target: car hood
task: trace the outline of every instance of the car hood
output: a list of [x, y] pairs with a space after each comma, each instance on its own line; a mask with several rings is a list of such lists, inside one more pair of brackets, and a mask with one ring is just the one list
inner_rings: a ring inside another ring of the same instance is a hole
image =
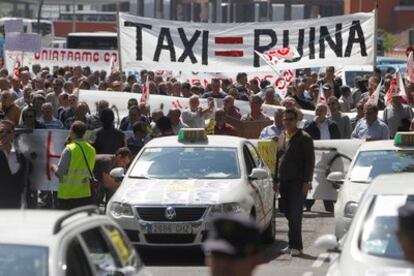
[[230, 202], [239, 202], [243, 196], [247, 194], [247, 185], [240, 179], [222, 179], [218, 180], [206, 179], [207, 180], [193, 179], [160, 180], [154, 179], [135, 179], [129, 178], [124, 181], [111, 200], [131, 204], [186, 204], [191, 204], [195, 205], [200, 204], [214, 204]]
[[347, 202], [351, 201], [360, 202], [360, 200], [363, 194], [368, 188], [370, 184], [371, 183], [364, 183], [354, 182], [350, 181], [346, 187], [347, 191], [346, 190], [347, 198]]

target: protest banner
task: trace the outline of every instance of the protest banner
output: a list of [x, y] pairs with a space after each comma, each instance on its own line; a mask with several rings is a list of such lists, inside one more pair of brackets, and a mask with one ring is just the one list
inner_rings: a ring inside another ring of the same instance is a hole
[[111, 64], [111, 60], [114, 64], [113, 67], [117, 68], [118, 60], [117, 55], [118, 57], [117, 51], [105, 50], [70, 49], [44, 48], [40, 52], [32, 53], [24, 53], [24, 54], [14, 51], [5, 51], [5, 58], [6, 66], [9, 71], [12, 71], [16, 56], [20, 57], [22, 64], [29, 66], [35, 64], [39, 64], [43, 67], [46, 66], [51, 69], [55, 66], [74, 66], [78, 65], [83, 67], [88, 66], [93, 70], [108, 70]]
[[121, 13], [119, 23], [121, 52], [123, 64], [123, 68], [136, 68], [206, 72], [246, 72], [269, 71], [268, 66], [261, 60], [256, 52], [262, 53], [276, 49], [295, 47], [300, 56], [291, 60], [287, 60], [277, 68], [282, 69], [290, 69], [340, 65], [372, 65], [374, 53], [374, 40], [375, 26], [374, 12], [296, 21], [274, 22], [237, 23], [233, 24], [188, 23], [133, 16], [129, 14]]

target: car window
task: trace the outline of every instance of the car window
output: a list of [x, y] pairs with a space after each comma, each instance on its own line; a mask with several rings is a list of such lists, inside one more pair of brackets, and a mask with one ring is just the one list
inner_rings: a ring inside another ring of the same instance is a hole
[[136, 161], [129, 176], [133, 178], [178, 179], [235, 179], [240, 178], [240, 172], [237, 152], [237, 148], [205, 147], [164, 147], [160, 148], [146, 148]]
[[382, 150], [376, 151], [361, 151], [356, 158], [355, 162], [351, 170], [350, 175], [350, 180], [354, 182], [369, 183], [373, 180], [376, 176], [384, 174], [390, 174], [404, 172], [414, 172], [414, 151], [404, 151]]
[[255, 169], [256, 165], [252, 156], [251, 155], [250, 151], [246, 145], [244, 145], [243, 148], [243, 153], [246, 166], [247, 174], [248, 175], [250, 175], [253, 169], [254, 167]]
[[89, 230], [82, 233], [81, 236], [88, 250], [88, 254], [91, 261], [94, 265], [99, 275], [112, 275], [114, 270], [119, 267], [121, 267], [121, 262], [117, 254], [112, 247], [108, 242], [100, 228], [94, 228]]
[[256, 167], [262, 167], [263, 165], [261, 158], [255, 147], [251, 144], [248, 143], [246, 144], [255, 163]]
[[77, 238], [71, 240], [68, 246], [66, 253], [66, 276], [78, 275], [87, 276], [92, 275], [88, 261], [88, 259], [82, 247]]
[[108, 225], [104, 227], [106, 228], [109, 239], [112, 243], [113, 247], [117, 250], [119, 256], [123, 267], [128, 267], [133, 268], [138, 271], [143, 268], [143, 264], [129, 240], [119, 229], [112, 225]]
[[39, 246], [32, 246], [9, 244], [0, 244], [0, 275], [4, 275], [23, 276], [29, 275], [38, 276], [48, 276], [48, 248]]
[[395, 259], [404, 259], [403, 253], [396, 235], [396, 232], [398, 228], [398, 208], [412, 201], [413, 197], [412, 195], [379, 195], [372, 199], [373, 201], [365, 218], [360, 234], [360, 245], [359, 243], [360, 250], [366, 254], [376, 256]]

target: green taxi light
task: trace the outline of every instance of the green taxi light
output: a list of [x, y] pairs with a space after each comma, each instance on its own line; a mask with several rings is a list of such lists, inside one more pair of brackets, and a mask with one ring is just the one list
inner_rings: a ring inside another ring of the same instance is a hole
[[394, 145], [399, 146], [414, 146], [414, 132], [397, 132], [394, 138]]
[[203, 142], [207, 141], [207, 136], [206, 132], [204, 128], [184, 128], [180, 130], [178, 134], [178, 141], [181, 142], [189, 142], [193, 143], [198, 142]]

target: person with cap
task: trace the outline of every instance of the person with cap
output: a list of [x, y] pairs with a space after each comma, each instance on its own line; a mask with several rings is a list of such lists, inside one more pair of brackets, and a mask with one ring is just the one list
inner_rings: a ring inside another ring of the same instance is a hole
[[398, 227], [397, 234], [401, 248], [404, 254], [405, 259], [413, 264], [414, 264], [414, 203], [408, 203], [398, 209]]
[[407, 105], [403, 105], [401, 102], [401, 96], [397, 93], [393, 93], [391, 101], [391, 104], [387, 106], [384, 110], [383, 115], [383, 121], [388, 125], [390, 132], [390, 138], [394, 137], [398, 129], [399, 124], [402, 119], [407, 119], [411, 121], [413, 118], [413, 112], [412, 108]]
[[211, 276], [247, 276], [252, 275], [255, 268], [262, 263], [262, 258], [263, 246], [260, 228], [257, 226], [256, 222], [247, 216], [237, 215], [233, 216], [219, 216], [212, 220], [212, 228], [209, 232], [208, 238], [202, 247], [206, 257], [206, 262], [210, 269]]

